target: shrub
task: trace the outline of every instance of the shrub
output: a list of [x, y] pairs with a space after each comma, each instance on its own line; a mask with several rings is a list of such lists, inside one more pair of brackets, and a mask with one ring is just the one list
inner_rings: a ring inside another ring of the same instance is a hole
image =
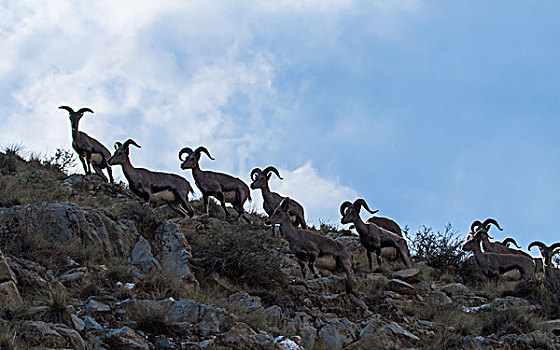
[[217, 273], [256, 290], [272, 290], [285, 287], [286, 277], [281, 271], [281, 266], [279, 256], [279, 242], [271, 236], [270, 232], [253, 226], [244, 229], [238, 226], [229, 231], [211, 229], [197, 236], [189, 238], [192, 247], [193, 263], [203, 268], [207, 275]]
[[44, 158], [41, 162], [43, 165], [49, 168], [53, 168], [68, 175], [69, 170], [76, 165], [76, 155], [73, 151], [60, 148], [57, 148], [54, 154], [47, 158]]
[[480, 335], [485, 336], [496, 334], [499, 336], [506, 334], [520, 334], [529, 333], [535, 330], [537, 321], [534, 316], [533, 316], [521, 309], [509, 309], [504, 311], [499, 311], [495, 310], [491, 311], [487, 311], [479, 315], [482, 323]]
[[457, 267], [463, 260], [465, 253], [461, 249], [462, 242], [457, 236], [450, 223], [445, 227], [443, 232], [439, 231], [435, 231], [430, 227], [422, 226], [414, 236], [410, 236], [406, 227], [403, 235], [410, 240], [409, 246], [411, 254], [413, 260], [418, 261], [425, 261], [430, 266], [436, 268], [445, 268], [451, 266]]

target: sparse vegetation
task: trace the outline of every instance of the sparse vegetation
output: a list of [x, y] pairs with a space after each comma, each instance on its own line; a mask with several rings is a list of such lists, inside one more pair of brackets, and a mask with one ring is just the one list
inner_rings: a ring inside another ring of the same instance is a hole
[[429, 266], [436, 268], [445, 268], [451, 266], [457, 267], [463, 261], [465, 254], [461, 249], [462, 241], [456, 234], [450, 223], [444, 227], [444, 231], [434, 231], [431, 227], [423, 226], [411, 237], [406, 227], [403, 234], [406, 236], [410, 243], [409, 245], [412, 258], [416, 261], [424, 261]]

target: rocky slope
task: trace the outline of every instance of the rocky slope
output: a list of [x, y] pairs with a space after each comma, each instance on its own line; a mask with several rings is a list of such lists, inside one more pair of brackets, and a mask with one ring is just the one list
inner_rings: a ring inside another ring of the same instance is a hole
[[[68, 176], [50, 162], [26, 161], [15, 152], [0, 153], [0, 249], [3, 253], [0, 263], [0, 349], [54, 348], [91, 349], [347, 349], [448, 348], [453, 349], [504, 348], [527, 349], [560, 347], [560, 283], [558, 279], [530, 284], [504, 279], [497, 282], [487, 282], [474, 272], [469, 263], [443, 268], [420, 261], [410, 270], [396, 263], [383, 264], [375, 273], [368, 271], [366, 257], [355, 236], [323, 225], [321, 232], [351, 246], [355, 259], [356, 289], [354, 294], [346, 294], [342, 277], [321, 269], [323, 277], [302, 279], [299, 268], [282, 238], [274, 238], [259, 215], [252, 214], [253, 224], [232, 225], [224, 221], [220, 208], [213, 207], [212, 216], [196, 216], [191, 219], [178, 218], [165, 207], [151, 208], [142, 204], [121, 185], [104, 184], [94, 177]], [[325, 267], [334, 262], [325, 260], [320, 262]]]

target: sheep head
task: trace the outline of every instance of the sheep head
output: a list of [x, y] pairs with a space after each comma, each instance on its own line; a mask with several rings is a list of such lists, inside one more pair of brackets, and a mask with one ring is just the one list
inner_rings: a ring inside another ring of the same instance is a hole
[[[182, 162], [181, 167], [182, 170], [189, 169], [193, 169], [197, 167], [202, 153], [203, 151], [211, 160], [215, 160], [214, 159], [206, 148], [202, 146], [193, 151], [190, 147], [185, 147], [179, 151], [179, 158]], [[187, 156], [183, 159], [183, 156], [186, 152]]]
[[353, 204], [347, 201], [342, 203], [340, 209], [341, 217], [342, 215], [341, 222], [342, 224], [346, 224], [355, 222], [357, 220], [361, 220], [359, 216], [360, 211], [362, 207], [372, 214], [379, 212], [376, 210], [372, 211], [368, 206], [364, 199], [356, 199]]
[[278, 170], [273, 166], [269, 166], [263, 170], [256, 168], [252, 170], [251, 174], [251, 178], [253, 182], [250, 184], [251, 189], [257, 189], [266, 187], [267, 184], [271, 177], [273, 172], [279, 179], [284, 179], [280, 175]]
[[72, 129], [73, 131], [77, 131], [79, 122], [85, 112], [95, 113], [91, 109], [86, 107], [82, 108], [75, 112], [71, 107], [67, 106], [60, 106], [57, 108], [62, 109], [63, 109], [69, 112], [69, 118], [71, 122]]
[[280, 224], [286, 220], [290, 221], [289, 220], [289, 217], [288, 210], [290, 199], [289, 197], [285, 197], [279, 204], [278, 206], [270, 216], [266, 219], [265, 220], [265, 224], [268, 225]]
[[124, 145], [117, 141], [114, 145], [115, 151], [113, 155], [109, 158], [108, 163], [110, 165], [124, 164], [128, 161], [129, 151], [129, 145], [133, 145], [139, 148], [142, 148], [134, 140], [130, 139], [124, 142]]

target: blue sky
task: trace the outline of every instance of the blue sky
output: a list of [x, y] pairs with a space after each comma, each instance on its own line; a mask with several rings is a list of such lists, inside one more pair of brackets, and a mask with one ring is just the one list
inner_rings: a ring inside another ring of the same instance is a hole
[[[529, 5], [520, 1], [433, 1], [252, 0], [240, 3], [228, 1], [89, 2], [1, 1], [0, 45], [4, 48], [0, 60], [0, 144], [22, 143], [31, 151], [49, 153], [60, 147], [70, 148], [70, 128], [66, 113], [57, 109], [60, 104], [91, 107], [96, 113], [82, 119], [81, 128], [108, 145], [132, 137], [143, 147], [130, 153], [134, 165], [192, 176], [179, 170], [178, 149], [205, 145], [217, 160], [202, 159], [201, 168], [230, 172], [248, 181], [251, 168], [276, 164], [285, 180], [272, 182], [271, 188], [302, 201], [310, 221], [338, 222], [340, 202], [362, 197], [383, 214], [415, 229], [424, 224], [439, 229], [449, 222], [464, 235], [472, 219], [496, 218], [506, 230], [495, 237], [515, 236], [523, 246], [535, 238], [548, 242], [558, 241], [557, 213], [560, 209], [559, 120], [559, 30], [560, 4], [548, 0]], [[254, 192], [255, 208], [260, 208], [260, 193]]]

